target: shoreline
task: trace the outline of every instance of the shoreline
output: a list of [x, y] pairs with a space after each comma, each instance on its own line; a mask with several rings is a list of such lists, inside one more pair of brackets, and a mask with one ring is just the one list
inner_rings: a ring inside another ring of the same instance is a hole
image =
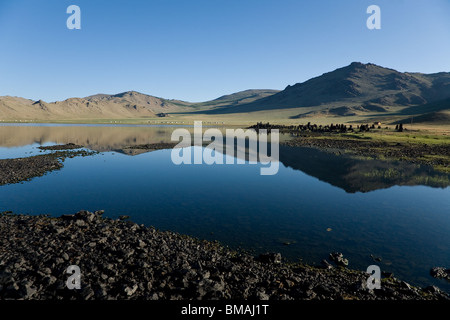
[[445, 173], [450, 173], [450, 143], [430, 143], [427, 141], [414, 141], [415, 137], [410, 141], [403, 141], [397, 137], [391, 140], [385, 140], [372, 136], [342, 136], [335, 134], [326, 135], [322, 134], [320, 135], [303, 135], [288, 141], [282, 142], [282, 145], [293, 147], [303, 147], [316, 148], [323, 151], [340, 154], [347, 154], [359, 157], [363, 157], [382, 160], [388, 160], [403, 161], [415, 164], [431, 166], [436, 170]]
[[46, 147], [38, 147], [41, 151], [53, 151], [51, 153], [19, 158], [7, 159], [0, 159], [0, 186], [28, 181], [36, 177], [40, 177], [50, 172], [63, 169], [65, 158], [84, 157], [99, 153], [97, 151], [89, 150], [83, 150], [84, 147], [70, 143], [63, 145], [57, 145]]
[[[125, 220], [104, 218], [103, 211], [93, 212], [81, 211], [73, 215], [64, 215], [57, 218], [44, 216], [17, 215], [6, 213], [0, 214], [0, 299], [51, 300], [57, 299], [72, 300], [226, 300], [230, 299], [249, 300], [450, 300], [450, 295], [433, 286], [418, 288], [391, 276], [381, 277], [381, 289], [367, 289], [368, 272], [348, 269], [342, 265], [327, 263], [320, 267], [297, 263], [285, 263], [278, 253], [268, 253], [255, 257], [246, 253], [233, 251], [214, 241], [201, 240], [169, 231], [161, 231]], [[69, 290], [65, 284], [70, 275], [65, 272], [70, 265], [79, 265], [81, 272], [81, 290]]]

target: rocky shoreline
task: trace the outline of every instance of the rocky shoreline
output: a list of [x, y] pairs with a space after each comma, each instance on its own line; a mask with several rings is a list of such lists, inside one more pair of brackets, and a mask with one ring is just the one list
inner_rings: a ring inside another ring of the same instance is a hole
[[38, 149], [43, 150], [70, 150], [84, 148], [84, 146], [73, 144], [75, 143], [66, 143], [68, 144], [60, 145], [42, 146], [38, 147]]
[[[391, 276], [381, 279], [381, 289], [367, 289], [368, 272], [346, 269], [345, 263], [337, 264], [324, 263], [324, 267], [315, 267], [302, 264], [290, 264], [283, 261], [280, 254], [269, 253], [254, 257], [246, 253], [232, 251], [217, 242], [204, 241], [167, 231], [161, 231], [125, 220], [105, 218], [102, 211], [93, 212], [81, 211], [73, 215], [64, 215], [57, 218], [45, 216], [16, 215], [9, 213], [0, 213], [0, 299], [51, 300], [57, 299], [70, 300], [209, 300], [220, 299], [291, 300], [441, 300], [450, 301], [450, 296], [436, 287], [418, 288]], [[65, 282], [72, 276], [65, 271], [72, 265], [79, 266], [81, 274], [81, 288], [69, 290]], [[331, 254], [332, 258], [342, 257], [338, 254]]]
[[159, 143], [145, 144], [128, 146], [123, 149], [128, 149], [147, 150], [152, 151], [166, 149], [172, 149], [176, 147], [178, 143], [165, 143], [161, 142]]
[[11, 184], [17, 183], [28, 180], [32, 178], [42, 176], [48, 172], [49, 172], [61, 169], [63, 166], [62, 162], [56, 157], [45, 155], [40, 155], [31, 157], [14, 159], [0, 159], [0, 185]]
[[67, 144], [65, 145], [60, 145], [44, 147], [38, 147], [42, 150], [50, 150], [55, 152], [47, 154], [43, 154], [29, 157], [12, 159], [0, 159], [0, 185], [13, 184], [29, 180], [35, 177], [39, 177], [45, 175], [46, 173], [61, 169], [66, 158], [73, 158], [79, 156], [89, 156], [97, 153], [96, 151], [84, 150], [71, 150], [83, 148], [84, 147], [72, 144]]

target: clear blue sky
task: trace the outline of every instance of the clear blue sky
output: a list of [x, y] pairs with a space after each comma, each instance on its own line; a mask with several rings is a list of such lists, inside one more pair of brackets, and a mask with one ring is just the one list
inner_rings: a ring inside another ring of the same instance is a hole
[[[50, 101], [63, 100], [70, 97], [82, 97], [98, 93], [116, 93], [131, 90], [166, 98], [190, 101], [203, 101], [246, 89], [281, 89], [349, 64], [353, 61], [370, 62], [397, 70], [430, 73], [450, 70], [450, 1], [446, 0], [232, 0], [151, 0], [144, 1], [96, 0], [0, 0], [0, 94]], [[71, 3], [81, 7], [81, 30], [70, 30], [66, 28], [67, 8]], [[370, 30], [366, 28], [367, 6], [375, 4], [381, 8], [381, 30]]]

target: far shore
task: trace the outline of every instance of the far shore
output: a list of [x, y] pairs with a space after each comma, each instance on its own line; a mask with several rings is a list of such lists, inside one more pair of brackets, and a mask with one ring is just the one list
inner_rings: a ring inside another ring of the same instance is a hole
[[[372, 120], [358, 117], [354, 118], [350, 117], [323, 117], [299, 119], [295, 120], [289, 119], [285, 119], [269, 116], [251, 116], [247, 115], [239, 116], [226, 116], [214, 117], [202, 115], [195, 116], [186, 114], [182, 116], [177, 115], [163, 118], [134, 118], [112, 119], [93, 119], [89, 118], [77, 119], [0, 119], [0, 124], [26, 124], [30, 125], [32, 124], [43, 125], [47, 124], [58, 125], [112, 125], [160, 125], [183, 126], [190, 126], [194, 125], [194, 121], [202, 121], [204, 126], [210, 126], [239, 127], [243, 128], [251, 126], [258, 122], [261, 122], [282, 125], [306, 125], [308, 122], [323, 125], [329, 125], [330, 123], [351, 125], [364, 124], [372, 124]], [[450, 135], [450, 126], [437, 123], [424, 123], [405, 124], [405, 128], [411, 132], [425, 132], [440, 135]], [[393, 129], [395, 125], [388, 122], [381, 125]]]

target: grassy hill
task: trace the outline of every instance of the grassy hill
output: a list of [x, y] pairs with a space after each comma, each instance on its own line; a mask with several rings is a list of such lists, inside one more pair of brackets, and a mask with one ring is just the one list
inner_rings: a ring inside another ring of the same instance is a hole
[[450, 125], [448, 119], [450, 112], [450, 73], [444, 72], [429, 74], [402, 72], [372, 64], [354, 62], [349, 65], [324, 74], [301, 83], [290, 85], [281, 91], [266, 89], [253, 89], [222, 96], [214, 100], [198, 103], [166, 99], [131, 91], [113, 95], [99, 94], [82, 98], [73, 98], [56, 102], [34, 101], [16, 97], [0, 96], [0, 120], [6, 121], [23, 120], [48, 121], [100, 121], [106, 119], [124, 119], [131, 121], [166, 118], [185, 121], [202, 120], [207, 121], [246, 122], [251, 123], [256, 121], [287, 122], [310, 121], [320, 123], [339, 122], [341, 123], [379, 121], [387, 123], [409, 122], [412, 117], [416, 123]]
[[450, 98], [450, 73], [425, 74], [415, 73], [402, 73], [392, 69], [385, 68], [372, 64], [364, 64], [355, 62], [350, 65], [319, 76], [302, 83], [298, 83], [270, 96], [242, 105], [238, 108], [225, 107], [211, 111], [217, 114], [221, 113], [250, 112], [275, 109], [300, 108], [307, 108], [314, 107], [316, 111], [332, 110], [338, 108], [357, 108], [361, 111], [387, 112], [389, 107], [401, 107], [425, 104], [443, 99]]
[[35, 101], [14, 97], [0, 97], [0, 119], [4, 120], [27, 119], [47, 120], [76, 118], [77, 119], [114, 118], [145, 117], [154, 117], [158, 112], [180, 111], [180, 107], [163, 99], [131, 91], [115, 95], [110, 95], [100, 94], [83, 98], [70, 98], [64, 101], [50, 102], [46, 102], [41, 100]]

